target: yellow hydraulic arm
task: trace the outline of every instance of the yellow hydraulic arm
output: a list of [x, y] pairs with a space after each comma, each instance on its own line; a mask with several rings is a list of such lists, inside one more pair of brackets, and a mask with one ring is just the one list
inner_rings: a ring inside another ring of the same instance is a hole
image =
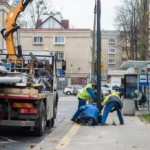
[[[18, 29], [20, 28], [16, 23], [17, 18], [19, 14], [23, 11], [24, 11], [24, 10], [29, 3], [33, 1], [34, 0], [14, 0], [14, 1], [5, 20], [4, 21], [4, 29], [1, 30], [1, 33], [6, 41], [6, 45], [8, 58], [13, 59], [17, 58], [15, 47], [14, 45], [13, 34]], [[20, 43], [18, 40], [18, 47], [17, 45], [18, 53], [18, 57], [21, 57], [22, 56], [22, 52]]]

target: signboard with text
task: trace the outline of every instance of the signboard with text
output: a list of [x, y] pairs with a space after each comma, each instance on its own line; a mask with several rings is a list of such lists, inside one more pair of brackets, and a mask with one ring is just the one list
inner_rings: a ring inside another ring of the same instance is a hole
[[148, 86], [149, 85], [149, 81], [150, 81], [149, 79], [149, 75], [147, 74], [139, 74], [138, 77], [138, 85], [141, 86]]

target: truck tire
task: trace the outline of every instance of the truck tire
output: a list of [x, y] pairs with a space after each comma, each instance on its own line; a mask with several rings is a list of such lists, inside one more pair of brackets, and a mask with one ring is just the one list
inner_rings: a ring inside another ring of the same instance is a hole
[[42, 101], [40, 108], [39, 116], [38, 123], [38, 127], [35, 128], [35, 134], [38, 136], [42, 136], [44, 134], [46, 125], [46, 112], [44, 103]]

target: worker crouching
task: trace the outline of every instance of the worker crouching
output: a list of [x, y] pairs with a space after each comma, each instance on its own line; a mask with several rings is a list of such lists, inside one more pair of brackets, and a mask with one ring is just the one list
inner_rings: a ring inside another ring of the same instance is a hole
[[113, 93], [109, 95], [103, 100], [102, 105], [105, 106], [103, 112], [102, 118], [101, 120], [101, 124], [99, 125], [105, 126], [103, 125], [107, 125], [106, 122], [107, 118], [109, 113], [115, 111], [116, 109], [118, 117], [118, 118], [120, 122], [121, 126], [122, 124], [123, 126], [124, 122], [121, 110], [122, 108], [122, 104], [119, 96], [119, 92], [113, 92]]

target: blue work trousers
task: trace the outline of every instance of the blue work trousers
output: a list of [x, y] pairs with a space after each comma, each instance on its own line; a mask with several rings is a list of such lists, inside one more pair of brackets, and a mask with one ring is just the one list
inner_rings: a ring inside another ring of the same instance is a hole
[[79, 102], [78, 104], [78, 108], [73, 117], [73, 118], [77, 119], [80, 113], [79, 108], [84, 105], [86, 105], [86, 100], [85, 100], [78, 98]]
[[123, 117], [121, 111], [120, 104], [119, 103], [114, 101], [115, 102], [111, 102], [106, 105], [103, 112], [101, 123], [105, 124], [107, 119], [108, 115], [113, 108], [115, 108], [117, 112], [118, 118], [120, 122], [120, 124], [123, 124], [124, 122]]

